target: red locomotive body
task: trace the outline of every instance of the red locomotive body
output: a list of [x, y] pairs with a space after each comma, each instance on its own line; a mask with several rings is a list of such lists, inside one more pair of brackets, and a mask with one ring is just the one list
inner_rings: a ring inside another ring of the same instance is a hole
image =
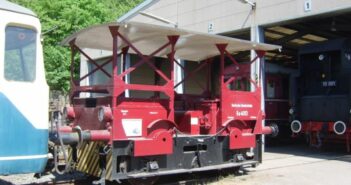
[[[261, 98], [261, 88], [256, 81], [248, 79], [255, 87], [254, 91], [231, 90], [228, 86], [241, 76], [239, 71], [247, 69], [247, 65], [237, 63], [230, 53], [234, 51], [257, 49], [257, 56], [252, 62], [264, 56], [263, 50], [277, 49], [277, 46], [260, 44], [219, 36], [195, 33], [166, 27], [136, 23], [121, 24], [111, 23], [86, 29], [66, 39], [64, 43], [70, 45], [72, 50], [72, 75], [71, 106], [66, 108], [67, 118], [71, 120], [70, 126], [61, 128], [61, 135], [67, 143], [78, 144], [78, 149], [74, 155], [79, 170], [113, 180], [141, 178], [172, 174], [194, 172], [221, 168], [236, 167], [257, 164], [260, 160], [260, 146], [257, 142], [262, 134], [269, 134], [278, 131], [273, 127], [263, 127], [261, 123], [264, 115], [260, 108]], [[202, 90], [200, 94], [175, 93], [174, 88], [190, 80], [197, 81], [191, 76], [206, 68], [208, 72], [205, 76], [205, 88], [202, 81], [198, 83]], [[151, 74], [154, 83], [135, 84], [128, 82], [125, 78], [142, 65], [146, 65], [152, 69]], [[83, 54], [94, 67], [85, 75], [75, 78], [73, 74], [74, 68], [74, 60], [77, 53]], [[80, 48], [89, 48], [110, 50], [112, 56], [102, 63], [92, 59]], [[85, 86], [80, 82], [98, 71], [108, 79], [107, 83]], [[174, 77], [174, 65], [178, 65], [183, 70], [187, 72], [184, 78], [177, 83]], [[231, 61], [236, 67], [236, 72], [229, 75], [224, 73], [225, 60]], [[197, 61], [197, 68], [190, 70], [175, 59], [181, 59], [187, 62]], [[129, 54], [138, 58], [130, 68], [125, 65]], [[219, 68], [219, 73], [212, 73], [212, 68]], [[87, 152], [96, 154], [84, 154]], [[95, 152], [90, 150], [99, 150]]]

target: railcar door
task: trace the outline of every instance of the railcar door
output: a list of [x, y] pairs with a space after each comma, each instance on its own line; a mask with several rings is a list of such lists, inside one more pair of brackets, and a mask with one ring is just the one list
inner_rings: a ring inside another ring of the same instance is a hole
[[48, 129], [48, 87], [46, 82], [42, 54], [42, 49], [40, 39], [40, 22], [35, 16], [12, 11], [0, 10], [1, 19], [0, 24], [0, 104], [0, 174], [28, 173], [33, 172], [41, 172], [45, 167], [47, 159]]
[[266, 77], [266, 85], [265, 90], [266, 96], [265, 101], [266, 121], [275, 121], [288, 120], [289, 114], [288, 115], [289, 109], [288, 93], [287, 91], [289, 88], [289, 79], [288, 75], [280, 74], [267, 74]]

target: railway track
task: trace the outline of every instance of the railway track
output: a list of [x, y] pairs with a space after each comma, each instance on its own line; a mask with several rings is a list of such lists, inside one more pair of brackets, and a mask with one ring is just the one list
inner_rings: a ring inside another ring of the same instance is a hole
[[[19, 184], [34, 185], [42, 184], [47, 185], [84, 185], [93, 184], [93, 180], [94, 181], [98, 179], [90, 177], [79, 173], [73, 173], [60, 176], [53, 174], [47, 174], [38, 179], [34, 177], [34, 174], [15, 175], [5, 176], [0, 176], [0, 185], [15, 185]], [[224, 170], [217, 170], [211, 171], [204, 173], [191, 173], [179, 175], [167, 176], [160, 177], [155, 184], [162, 185], [199, 185], [206, 184], [217, 181], [226, 176], [231, 175], [238, 175], [238, 173], [234, 173], [235, 169], [228, 169]], [[133, 184], [144, 185], [149, 185], [150, 179], [138, 179], [137, 181], [129, 182], [122, 182], [122, 185], [129, 185]], [[105, 185], [121, 185], [116, 182], [109, 182]]]

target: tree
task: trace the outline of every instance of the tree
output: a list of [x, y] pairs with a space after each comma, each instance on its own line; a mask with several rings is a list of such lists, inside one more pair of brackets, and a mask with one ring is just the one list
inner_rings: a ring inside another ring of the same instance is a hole
[[143, 0], [117, 0], [113, 1], [109, 0], [61, 0], [57, 1], [47, 0], [10, 0], [13, 2], [33, 10], [38, 16], [42, 24], [42, 33], [45, 33], [43, 42], [44, 52], [44, 58], [47, 82], [52, 90], [59, 90], [67, 92], [69, 88], [70, 72], [69, 73], [70, 59], [70, 54], [69, 49], [61, 46], [59, 44], [64, 38], [79, 30], [95, 24], [115, 21], [119, 17], [138, 4]]

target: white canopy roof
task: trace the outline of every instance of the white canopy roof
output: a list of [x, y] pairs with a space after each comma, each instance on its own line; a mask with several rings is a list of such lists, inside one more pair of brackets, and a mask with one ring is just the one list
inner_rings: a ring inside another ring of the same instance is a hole
[[29, 9], [26, 8], [11, 2], [4, 0], [0, 0], [0, 10], [12, 11], [13, 12], [24, 14], [30, 15], [36, 17], [35, 13]]
[[[108, 26], [119, 26], [119, 32], [125, 37], [142, 53], [146, 55], [150, 54], [168, 42], [167, 36], [172, 35], [180, 35], [175, 47], [176, 51], [176, 58], [181, 59], [195, 61], [200, 61], [220, 54], [215, 44], [228, 44], [227, 51], [231, 53], [253, 49], [256, 50], [273, 50], [281, 48], [280, 46], [266, 44], [262, 44], [239, 39], [216, 35], [196, 32], [175, 28], [136, 22], [129, 22], [127, 23], [110, 23], [93, 26], [75, 33], [62, 41], [61, 45], [69, 45], [70, 41], [75, 40], [76, 45], [81, 48], [86, 48], [106, 50], [112, 51], [112, 36]], [[155, 56], [163, 57], [170, 52], [169, 47]], [[127, 45], [120, 39], [118, 39], [118, 48], [121, 49]], [[131, 53], [135, 53], [130, 47], [129, 52]]]

